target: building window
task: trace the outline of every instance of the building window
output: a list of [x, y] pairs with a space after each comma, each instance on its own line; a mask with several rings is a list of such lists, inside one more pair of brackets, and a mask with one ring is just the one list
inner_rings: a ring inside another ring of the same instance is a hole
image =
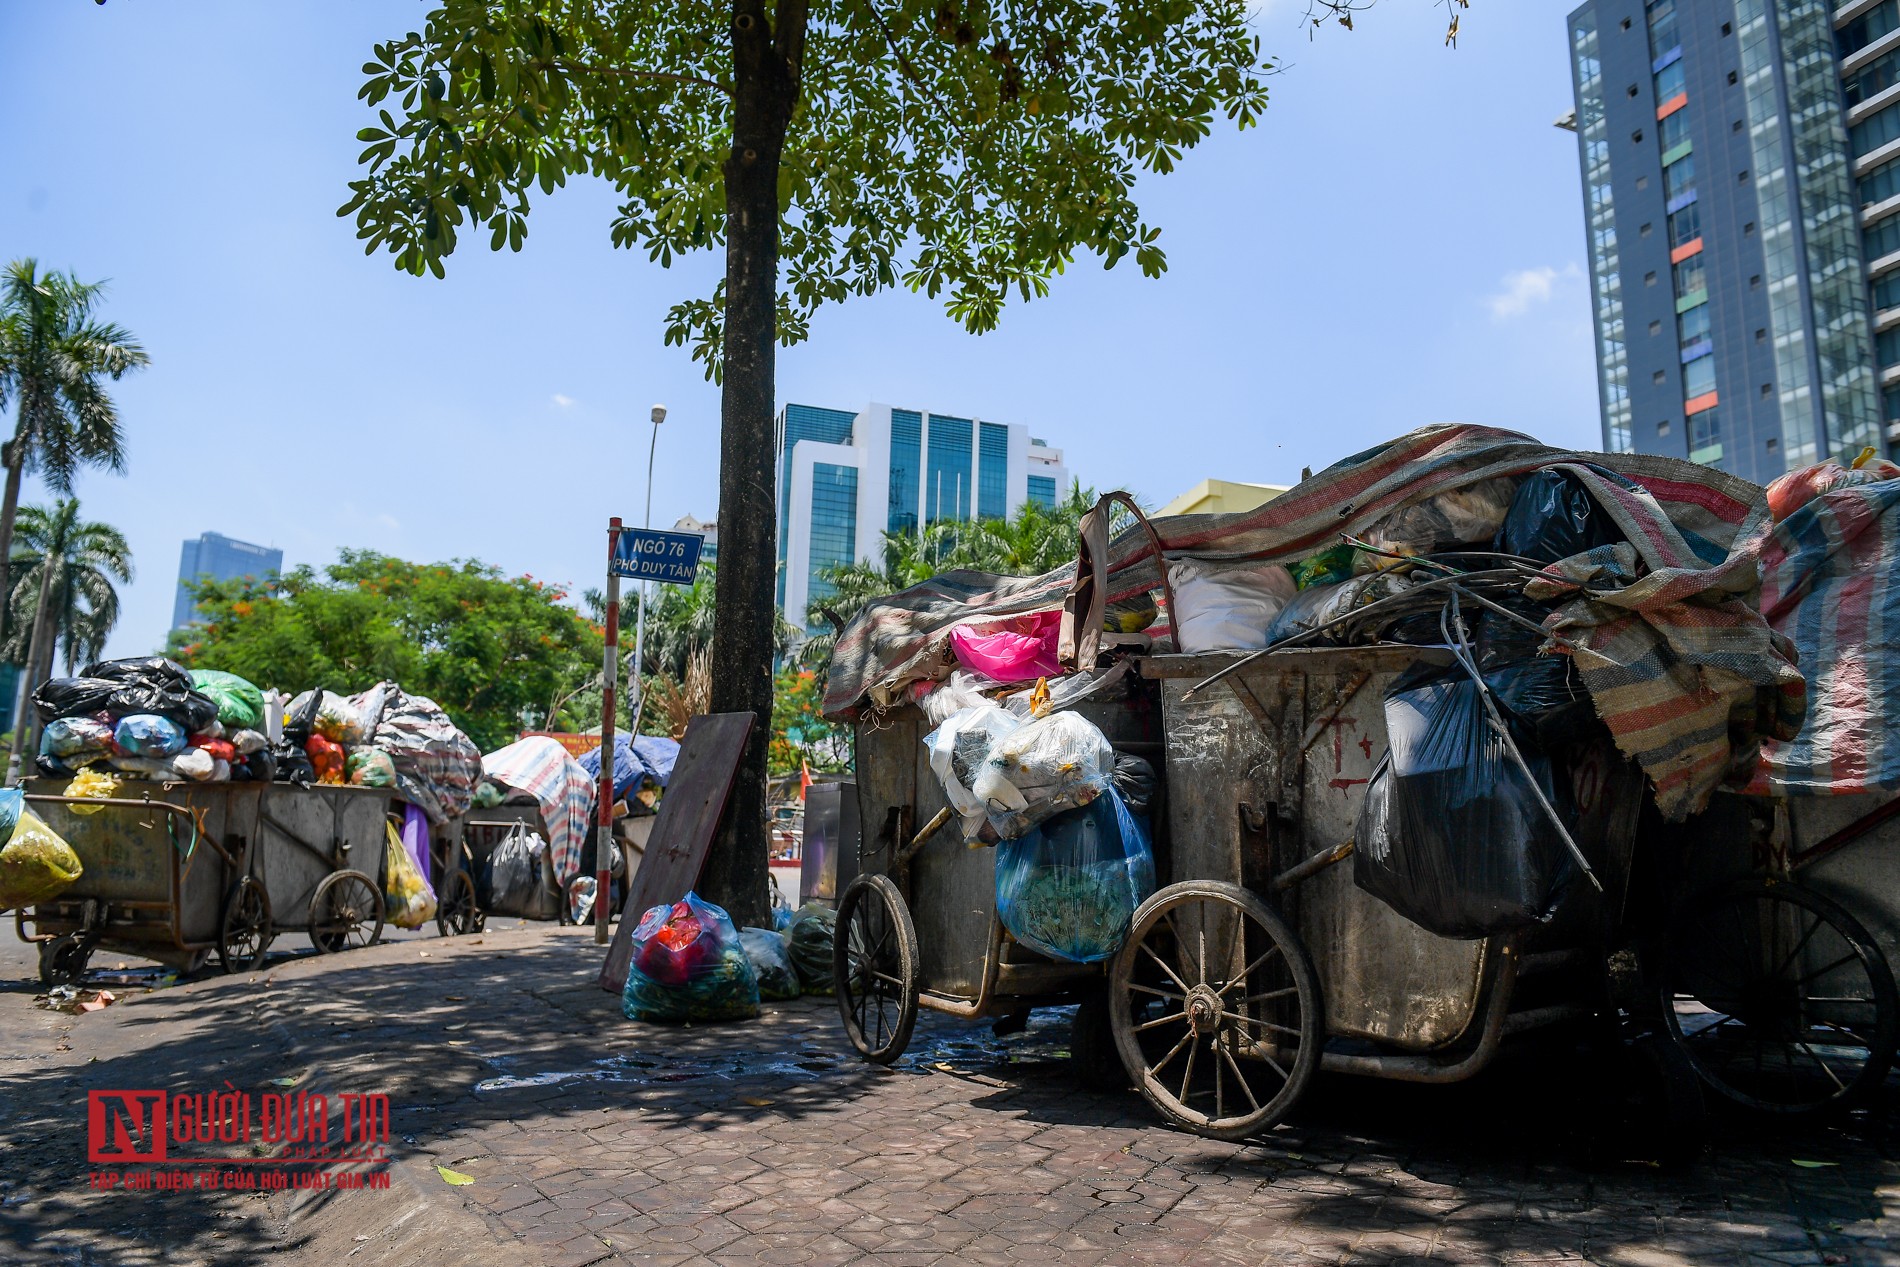
[[1762, 280], [1760, 275], [1752, 275], [1750, 279], [1750, 289], [1759, 289]]
[[1757, 344], [1765, 344], [1767, 340], [1767, 332], [1765, 328], [1758, 328], [1755, 333], [1755, 340]]
[[1900, 105], [1890, 105], [1850, 128], [1850, 144], [1855, 154], [1866, 154], [1879, 147], [1900, 138]]
[[1732, 34], [1732, 27], [1731, 23], [1725, 22], [1721, 26], [1720, 31], [1721, 35], [1726, 37]]
[[1660, 334], [1662, 326], [1661, 320], [1652, 320], [1649, 326], [1649, 332], [1652, 336]]
[[1655, 87], [1658, 104], [1667, 102], [1686, 91], [1686, 73], [1682, 62], [1679, 59], [1655, 74]]
[[1772, 394], [1772, 388], [1771, 384], [1765, 383], [1761, 385], [1760, 392], [1762, 398], [1769, 398]]
[[1659, 125], [1659, 143], [1665, 152], [1669, 151], [1689, 140], [1688, 111], [1678, 110], [1661, 121]]
[[[851, 563], [855, 556], [856, 516], [858, 469], [854, 467], [818, 463], [813, 466], [812, 507], [808, 564], [810, 576], [807, 609], [836, 593], [835, 587], [822, 576], [822, 569]], [[807, 625], [814, 632], [820, 627], [815, 620]]]
[[1864, 258], [1869, 261], [1875, 261], [1900, 249], [1900, 216], [1889, 216], [1864, 233]]
[[1743, 129], [1744, 124], [1742, 120], [1738, 119], [1733, 121], [1731, 129], [1733, 133], [1740, 133]]
[[1699, 304], [1680, 315], [1678, 319], [1680, 351], [1685, 359], [1698, 355], [1705, 355], [1709, 352], [1711, 331], [1710, 306], [1706, 304]]
[[1843, 79], [1843, 93], [1846, 105], [1851, 108], [1872, 99], [1880, 93], [1900, 81], [1900, 48], [1889, 52]]
[[1859, 199], [1864, 204], [1878, 203], [1900, 194], [1900, 159], [1883, 165], [1859, 180]]
[[1644, 133], [1640, 128], [1632, 132], [1631, 137], [1632, 141], [1640, 144], [1644, 138]]
[[1738, 172], [1738, 183], [1746, 183], [1749, 178], [1748, 170], [1744, 169]]
[[1653, 225], [1650, 223], [1645, 223], [1640, 226], [1639, 232], [1639, 236], [1645, 238], [1651, 236]]
[[1056, 504], [1056, 486], [1055, 479], [1049, 476], [1029, 475], [1028, 480], [1028, 500], [1046, 509], [1053, 509]]
[[1654, 385], [1663, 385], [1666, 381], [1666, 371], [1660, 370], [1654, 372], [1652, 377]]
[[1715, 380], [1714, 357], [1706, 356], [1689, 362], [1684, 368], [1684, 399], [1691, 400], [1715, 390], [1716, 384]]
[[1727, 83], [1732, 86], [1737, 84], [1738, 80], [1737, 71], [1729, 71], [1727, 77]]
[[1755, 231], [1755, 222], [1747, 222], [1744, 226], [1744, 232], [1745, 236], [1752, 236]]
[[1626, 17], [1621, 21], [1620, 26], [1623, 31], [1627, 31], [1631, 29], [1632, 24], [1631, 19]]
[[1693, 202], [1670, 214], [1668, 221], [1670, 245], [1672, 249], [1683, 246], [1701, 236], [1699, 217], [1699, 203]]
[[1648, 179], [1646, 175], [1642, 175], [1637, 177], [1634, 183], [1635, 188], [1639, 191], [1644, 190], [1648, 187]]
[[1646, 273], [1644, 281], [1646, 286], [1654, 286], [1657, 281], [1657, 273], [1653, 271]]
[[931, 415], [928, 421], [926, 504], [926, 523], [973, 518], [975, 490], [971, 487], [973, 428], [972, 420]]
[[1005, 426], [986, 422], [979, 424], [978, 485], [977, 514], [983, 519], [1004, 519], [1008, 516], [1007, 493], [1007, 467], [1008, 433]]
[[1765, 440], [1765, 448], [1770, 452], [1776, 451], [1779, 447], [1778, 438], [1770, 436]]
[[1671, 432], [1671, 424], [1669, 420], [1659, 421], [1656, 428], [1658, 436], [1668, 436]]
[[918, 504], [920, 469], [922, 416], [918, 411], [894, 409], [891, 416], [891, 453], [886, 530], [897, 533], [914, 533], [918, 525]]
[[1652, 56], [1659, 56], [1678, 45], [1676, 4], [1674, 0], [1650, 0], [1646, 7]]
[[1691, 460], [1713, 465], [1719, 464], [1722, 457], [1722, 443], [1717, 408], [1712, 408], [1690, 416], [1689, 421], [1690, 440], [1689, 447]]
[[1875, 40], [1900, 27], [1900, 5], [1896, 5], [1895, 0], [1888, 0], [1844, 25], [1836, 33], [1840, 55], [1845, 58]]
[[1639, 90], [1638, 85], [1633, 84], [1628, 87], [1627, 92], [1629, 97], [1634, 98], [1638, 96]]
[[1683, 299], [1707, 289], [1703, 254], [1697, 253], [1673, 266], [1675, 289], [1675, 293], [1678, 299]]
[[1889, 273], [1876, 282], [1874, 288], [1874, 306], [1878, 311], [1900, 306], [1900, 273]]
[[1896, 327], [1876, 334], [1876, 358], [1881, 365], [1885, 366], [1900, 362], [1900, 327]]
[[1695, 173], [1693, 155], [1686, 155], [1664, 169], [1665, 187], [1666, 196], [1671, 202], [1695, 190]]

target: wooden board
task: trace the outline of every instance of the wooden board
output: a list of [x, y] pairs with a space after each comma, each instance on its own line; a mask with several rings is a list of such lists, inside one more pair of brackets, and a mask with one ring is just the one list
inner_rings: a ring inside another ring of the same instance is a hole
[[698, 715], [690, 720], [641, 861], [633, 876], [632, 887], [599, 979], [600, 988], [616, 995], [623, 990], [632, 954], [631, 936], [641, 914], [655, 904], [677, 902], [697, 883], [755, 720], [752, 713]]

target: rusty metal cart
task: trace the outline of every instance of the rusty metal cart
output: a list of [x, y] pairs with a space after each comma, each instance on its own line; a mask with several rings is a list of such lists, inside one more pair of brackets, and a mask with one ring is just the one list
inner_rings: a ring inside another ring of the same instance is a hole
[[195, 971], [214, 953], [226, 973], [256, 968], [279, 931], [304, 931], [318, 951], [329, 953], [374, 943], [381, 934], [384, 913], [382, 873], [390, 795], [386, 789], [253, 783], [127, 784], [134, 794], [105, 799], [66, 796], [67, 779], [34, 779], [27, 783], [26, 804], [72, 845], [84, 868], [81, 877], [55, 900], [15, 914], [20, 938], [39, 943], [40, 976], [49, 985], [78, 980], [94, 950], [101, 946]]
[[[840, 1007], [849, 1039], [868, 1059], [889, 1061], [904, 1049], [917, 1006], [980, 1017], [1024, 1003], [1081, 999], [1072, 1046], [1086, 1069], [1111, 1041], [1122, 1071], [1169, 1121], [1214, 1138], [1245, 1138], [1284, 1119], [1320, 1069], [1415, 1082], [1459, 1082], [1486, 1067], [1507, 1040], [1529, 1031], [1611, 1015], [1604, 967], [1606, 948], [1620, 922], [1643, 786], [1640, 771], [1616, 755], [1607, 736], [1554, 756], [1571, 781], [1575, 838], [1605, 889], [1573, 883], [1551, 921], [1531, 929], [1469, 941], [1435, 936], [1355, 887], [1345, 868], [1362, 801], [1385, 744], [1384, 695], [1397, 675], [1422, 660], [1452, 661], [1447, 651], [1389, 645], [1338, 649], [1288, 649], [1245, 661], [1237, 654], [1143, 656], [1126, 701], [1090, 713], [1117, 747], [1156, 739], [1165, 792], [1155, 826], [1158, 891], [1138, 909], [1126, 944], [1107, 971], [1030, 957], [1004, 935], [996, 918], [990, 854], [912, 835], [943, 801], [925, 761], [915, 709], [859, 726], [857, 771], [867, 842], [863, 874], [840, 901], [836, 957]], [[1661, 1104], [1686, 1142], [1698, 1137], [1701, 1106], [1693, 1076], [1663, 1040], [1643, 1046], [1657, 1070]]]

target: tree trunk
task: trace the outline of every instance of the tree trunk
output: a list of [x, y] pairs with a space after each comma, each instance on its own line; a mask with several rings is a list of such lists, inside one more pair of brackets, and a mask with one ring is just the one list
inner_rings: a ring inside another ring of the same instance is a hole
[[766, 810], [767, 755], [772, 713], [776, 562], [775, 413], [776, 289], [779, 241], [778, 175], [783, 143], [797, 96], [806, 14], [804, 0], [780, 0], [776, 37], [767, 21], [762, 0], [736, 0], [733, 12], [733, 148], [726, 163], [727, 254], [719, 505], [720, 559], [716, 574], [711, 668], [713, 712], [752, 712], [756, 720], [701, 879], [701, 891], [742, 925], [769, 926]]
[[48, 630], [53, 567], [49, 558], [42, 568], [42, 576], [23, 674], [29, 684], [16, 723], [7, 776], [8, 787], [35, 773], [37, 714], [30, 701], [33, 685], [50, 676], [50, 663], [45, 671], [40, 670], [42, 660], [50, 662], [56, 637]]
[[7, 472], [4, 489], [4, 499], [0, 501], [0, 638], [4, 638], [11, 615], [10, 592], [10, 552], [22, 482], [24, 459], [24, 450], [17, 440], [0, 447], [0, 461], [4, 461]]

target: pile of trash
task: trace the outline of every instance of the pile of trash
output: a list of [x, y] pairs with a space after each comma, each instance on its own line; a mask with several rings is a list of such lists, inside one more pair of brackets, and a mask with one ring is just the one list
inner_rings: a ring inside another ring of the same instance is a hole
[[778, 928], [737, 927], [725, 910], [689, 892], [679, 901], [649, 907], [631, 935], [631, 961], [622, 997], [623, 1013], [630, 1019], [660, 1023], [681, 1023], [749, 1019], [759, 1014], [761, 1002], [792, 1000], [804, 995], [832, 995], [835, 914], [815, 901], [794, 912], [773, 911]]
[[480, 753], [435, 703], [387, 681], [350, 698], [325, 690], [306, 691], [286, 704], [238, 675], [214, 670], [188, 670], [164, 656], [103, 661], [87, 667], [81, 676], [47, 680], [32, 698], [44, 727], [36, 766], [43, 776], [73, 778], [71, 795], [110, 797], [122, 779], [168, 782], [245, 781], [392, 787], [438, 824], [467, 810], [480, 769]]

